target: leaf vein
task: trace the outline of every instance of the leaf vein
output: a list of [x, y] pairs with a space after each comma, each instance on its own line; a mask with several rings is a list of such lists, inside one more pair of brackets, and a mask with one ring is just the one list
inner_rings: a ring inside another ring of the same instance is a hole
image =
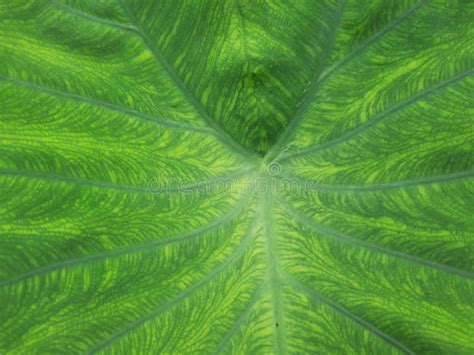
[[282, 175], [276, 177], [283, 181], [298, 181], [298, 184], [309, 187], [303, 191], [307, 192], [312, 189], [320, 191], [352, 192], [356, 193], [363, 192], [373, 192], [416, 186], [433, 184], [451, 181], [462, 180], [466, 178], [470, 178], [474, 176], [474, 171], [465, 171], [450, 174], [427, 177], [417, 178], [404, 180], [393, 182], [371, 184], [369, 185], [347, 185], [325, 184], [320, 183], [314, 180], [304, 179], [298, 177], [287, 175]]
[[196, 192], [208, 191], [207, 188], [224, 183], [230, 183], [234, 182], [240, 177], [244, 176], [253, 169], [245, 168], [233, 174], [223, 175], [215, 178], [193, 182], [186, 183], [183, 185], [173, 185], [153, 186], [151, 180], [148, 186], [136, 186], [95, 180], [64, 176], [53, 174], [33, 172], [22, 172], [11, 169], [0, 169], [0, 176], [24, 177], [41, 180], [92, 187], [103, 189], [122, 191], [129, 193], [150, 194], [162, 195], [165, 194]]
[[82, 265], [95, 262], [101, 260], [133, 254], [139, 252], [153, 249], [171, 244], [189, 240], [197, 236], [200, 236], [233, 220], [241, 213], [248, 203], [248, 192], [233, 208], [215, 221], [206, 225], [183, 234], [164, 239], [156, 240], [125, 248], [109, 251], [68, 260], [44, 266], [28, 272], [20, 274], [12, 278], [4, 280], [0, 280], [0, 287], [4, 287], [13, 284], [17, 283], [29, 278], [46, 274], [60, 269]]
[[95, 106], [102, 107], [124, 114], [135, 117], [143, 121], [165, 126], [172, 128], [201, 133], [214, 134], [212, 130], [206, 127], [201, 127], [171, 120], [160, 119], [150, 115], [115, 104], [104, 101], [54, 89], [38, 85], [32, 82], [5, 77], [0, 77], [0, 80], [9, 82], [16, 85], [31, 89], [54, 96], [65, 98], [73, 101], [86, 103]]
[[408, 98], [377, 114], [373, 118], [369, 118], [367, 122], [359, 126], [340, 136], [322, 143], [316, 144], [308, 147], [304, 149], [289, 153], [283, 154], [279, 160], [283, 161], [293, 157], [304, 155], [328, 148], [335, 145], [339, 145], [348, 141], [354, 137], [366, 131], [374, 126], [385, 118], [398, 111], [412, 104], [426, 96], [435, 92], [440, 89], [444, 88], [463, 79], [474, 72], [474, 69], [470, 69], [459, 74], [454, 77], [439, 83], [429, 88], [425, 89], [409, 98]]
[[244, 253], [246, 248], [250, 242], [252, 235], [254, 224], [251, 224], [235, 251], [223, 262], [207, 274], [200, 280], [192, 285], [170, 301], [160, 306], [144, 316], [130, 323], [121, 330], [102, 342], [98, 344], [88, 351], [87, 353], [94, 353], [111, 344], [135, 329], [152, 320], [162, 314], [167, 312], [173, 308], [173, 307], [182, 302], [199, 289], [205, 286], [221, 273], [229, 269]]
[[129, 24], [104, 19], [87, 13], [67, 5], [57, 2], [59, 1], [51, 0], [50, 5], [59, 9], [63, 11], [82, 18], [105, 25], [125, 30], [132, 31], [138, 30], [133, 26]]
[[280, 266], [278, 262], [278, 248], [275, 243], [273, 230], [272, 229], [272, 218], [273, 200], [270, 188], [264, 193], [262, 193], [261, 209], [263, 210], [260, 213], [263, 220], [263, 225], [265, 236], [265, 243], [267, 258], [267, 265], [269, 276], [270, 296], [273, 314], [273, 319], [275, 324], [278, 323], [279, 327], [274, 327], [275, 331], [276, 344], [276, 353], [282, 353], [286, 352], [287, 345], [286, 336], [286, 326], [283, 314], [283, 305], [281, 296]]
[[312, 82], [311, 86], [307, 92], [311, 91], [311, 95], [306, 94], [304, 101], [299, 108], [295, 116], [280, 136], [274, 147], [268, 154], [269, 157], [278, 156], [288, 143], [295, 131], [299, 126], [304, 118], [303, 114], [309, 104], [308, 99], [315, 95], [325, 80], [327, 79], [342, 66], [364, 52], [372, 44], [385, 35], [394, 29], [423, 6], [428, 0], [421, 0], [387, 26], [375, 33], [362, 44], [346, 56], [342, 58], [331, 67], [324, 71], [317, 73], [318, 78]]
[[287, 212], [302, 224], [309, 227], [324, 236], [328, 235], [342, 242], [364, 248], [373, 252], [384, 254], [416, 264], [420, 265], [466, 278], [470, 279], [474, 279], [474, 273], [448, 265], [437, 262], [395, 250], [351, 237], [320, 223], [315, 221], [301, 212], [290, 206], [288, 202], [280, 199], [280, 203]]
[[372, 324], [360, 317], [356, 315], [346, 308], [330, 299], [322, 294], [307, 286], [292, 277], [287, 275], [286, 280], [290, 286], [291, 286], [295, 289], [299, 289], [315, 299], [319, 300], [345, 316], [369, 331], [369, 332], [382, 339], [387, 343], [401, 351], [408, 354], [415, 354], [413, 351], [399, 341]]
[[237, 320], [228, 331], [222, 339], [216, 349], [215, 354], [218, 354], [222, 352], [234, 334], [238, 331], [240, 327], [250, 314], [252, 310], [255, 305], [259, 300], [266, 286], [267, 281], [264, 281], [247, 304], [242, 312], [240, 316]]
[[157, 64], [163, 67], [182, 94], [184, 95], [191, 104], [202, 117], [208, 125], [210, 129], [214, 130], [216, 137], [224, 144], [237, 154], [244, 157], [255, 159], [255, 157], [233, 138], [223, 130], [215, 120], [211, 118], [203, 106], [193, 95], [168, 61], [155, 44], [142, 25], [136, 15], [132, 13], [131, 9], [125, 4], [123, 0], [117, 0], [129, 17], [131, 22], [138, 30], [136, 33], [140, 36], [153, 55]]
[[298, 126], [303, 118], [303, 114], [309, 103], [308, 101], [318, 89], [321, 82], [319, 78], [323, 71], [325, 63], [328, 59], [332, 51], [335, 44], [337, 32], [341, 26], [346, 0], [340, 0], [336, 19], [330, 33], [330, 45], [327, 46], [323, 52], [321, 61], [319, 66], [303, 92], [303, 96], [297, 105], [295, 112], [292, 118], [290, 118], [289, 123], [278, 138], [278, 140], [268, 153], [267, 157], [275, 161], [284, 150], [286, 143], [290, 139], [294, 129]]

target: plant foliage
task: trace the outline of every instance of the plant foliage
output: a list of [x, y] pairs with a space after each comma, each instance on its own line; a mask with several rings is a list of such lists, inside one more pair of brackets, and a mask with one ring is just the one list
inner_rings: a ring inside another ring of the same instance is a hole
[[221, 0], [0, 0], [0, 352], [16, 354], [83, 353], [260, 353], [383, 354], [410, 353], [457, 354], [474, 352], [474, 194], [473, 110], [474, 2], [463, 0]]

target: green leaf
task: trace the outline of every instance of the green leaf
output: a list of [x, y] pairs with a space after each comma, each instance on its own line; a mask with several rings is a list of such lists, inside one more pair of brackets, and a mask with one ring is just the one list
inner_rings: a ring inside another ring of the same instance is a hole
[[474, 353], [474, 180], [473, 117], [474, 2], [463, 0], [274, 0], [270, 1], [100, 0], [0, 0], [0, 352], [9, 354], [90, 353], [249, 353], [394, 354], [399, 353], [470, 354]]

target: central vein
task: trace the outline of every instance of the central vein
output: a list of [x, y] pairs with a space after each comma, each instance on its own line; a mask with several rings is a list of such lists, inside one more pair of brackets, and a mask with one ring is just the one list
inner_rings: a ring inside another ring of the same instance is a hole
[[279, 269], [277, 241], [275, 239], [275, 234], [273, 228], [273, 190], [271, 185], [272, 177], [267, 174], [260, 173], [260, 185], [256, 192], [259, 196], [260, 213], [265, 239], [266, 252], [269, 283], [269, 289], [273, 315], [273, 324], [275, 337], [276, 353], [286, 353], [286, 345], [285, 322], [283, 318], [282, 287]]

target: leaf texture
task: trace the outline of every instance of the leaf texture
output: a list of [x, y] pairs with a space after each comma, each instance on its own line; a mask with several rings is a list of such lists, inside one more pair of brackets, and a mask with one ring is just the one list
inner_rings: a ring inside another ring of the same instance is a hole
[[175, 353], [470, 354], [474, 352], [474, 145], [472, 88], [474, 83], [474, 3], [463, 0], [186, 1], [118, 0], [0, 0], [0, 352], [8, 354], [91, 353]]

